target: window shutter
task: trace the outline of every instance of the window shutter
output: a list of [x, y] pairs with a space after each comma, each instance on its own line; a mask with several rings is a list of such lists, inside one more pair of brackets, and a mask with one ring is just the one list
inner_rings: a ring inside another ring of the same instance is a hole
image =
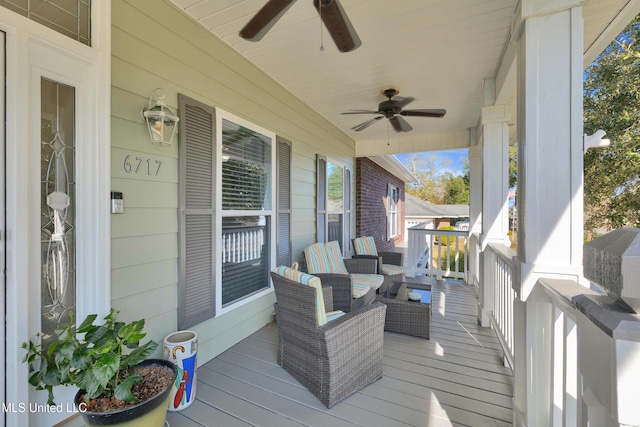
[[185, 96], [179, 93], [178, 97], [179, 109], [179, 213], [179, 281], [178, 328], [184, 329], [215, 316], [215, 297], [213, 251], [214, 242], [215, 218], [214, 172], [215, 168], [215, 109]]
[[283, 265], [290, 266], [292, 262], [291, 237], [291, 161], [292, 152], [291, 142], [279, 137], [276, 138], [277, 178], [277, 222], [276, 227], [277, 231], [276, 240], [276, 264], [279, 266]]
[[317, 210], [316, 208], [317, 216], [317, 242], [326, 242], [327, 238], [326, 234], [327, 222], [326, 204], [327, 196], [326, 180], [327, 161], [326, 157], [317, 154], [317, 192], [316, 196]]

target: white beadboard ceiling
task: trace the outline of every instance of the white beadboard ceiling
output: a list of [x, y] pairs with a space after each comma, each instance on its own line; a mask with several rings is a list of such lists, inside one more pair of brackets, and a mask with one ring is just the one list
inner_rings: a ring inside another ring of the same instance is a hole
[[[296, 96], [356, 141], [386, 140], [388, 131], [395, 140], [405, 137], [415, 139], [424, 135], [463, 131], [477, 126], [484, 101], [483, 80], [495, 76], [509, 40], [516, 0], [340, 0], [362, 42], [362, 46], [350, 53], [340, 53], [321, 22], [311, 0], [298, 0], [259, 42], [247, 42], [237, 34], [267, 0], [169, 0], [177, 7], [251, 61]], [[639, 0], [590, 0], [584, 5], [585, 29], [585, 52], [593, 57], [611, 40], [610, 29], [614, 25], [620, 31], [638, 10]], [[406, 109], [445, 108], [447, 112], [445, 118], [404, 117], [415, 128], [412, 132], [397, 134], [383, 119], [358, 133], [350, 128], [376, 115], [340, 115], [345, 111], [356, 109], [377, 110], [378, 103], [386, 99], [381, 92], [390, 87], [399, 88], [400, 96], [416, 98]], [[321, 39], [325, 50], [320, 52]]]

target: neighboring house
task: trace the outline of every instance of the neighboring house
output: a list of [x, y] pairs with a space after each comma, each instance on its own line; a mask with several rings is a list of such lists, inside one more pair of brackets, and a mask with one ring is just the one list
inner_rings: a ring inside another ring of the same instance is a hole
[[405, 240], [407, 240], [407, 230], [411, 227], [418, 224], [426, 222], [428, 228], [436, 229], [451, 225], [452, 221], [458, 220], [462, 218], [469, 218], [469, 205], [438, 205], [420, 199], [408, 193], [405, 196], [405, 204], [406, 208], [405, 219]]
[[373, 236], [376, 243], [377, 249], [381, 251], [389, 250], [399, 243], [406, 239], [405, 227], [401, 226], [405, 223], [406, 208], [405, 197], [405, 183], [416, 181], [409, 171], [395, 156], [391, 155], [356, 159], [356, 236]]

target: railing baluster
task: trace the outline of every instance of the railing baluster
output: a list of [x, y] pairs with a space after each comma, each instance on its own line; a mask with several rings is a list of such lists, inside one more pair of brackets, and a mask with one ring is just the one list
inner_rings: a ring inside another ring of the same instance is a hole
[[[427, 223], [422, 223], [408, 229], [408, 274], [429, 275], [434, 275], [439, 278], [445, 276], [468, 280], [469, 236], [468, 232], [462, 231], [439, 230], [426, 228]], [[464, 255], [464, 263], [459, 257]], [[453, 261], [454, 267], [450, 268]], [[452, 239], [454, 244], [449, 243]]]
[[485, 309], [490, 311], [489, 315], [492, 324], [502, 344], [507, 361], [513, 368], [514, 355], [513, 351], [514, 339], [514, 326], [513, 303], [515, 296], [512, 286], [513, 257], [515, 253], [505, 245], [489, 243], [484, 250], [485, 271], [492, 272], [489, 276], [484, 278], [482, 285], [485, 293]]

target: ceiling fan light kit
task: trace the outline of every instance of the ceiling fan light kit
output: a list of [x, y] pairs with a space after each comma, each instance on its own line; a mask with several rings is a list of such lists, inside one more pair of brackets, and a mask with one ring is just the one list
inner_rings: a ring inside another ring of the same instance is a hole
[[[321, 19], [335, 43], [340, 52], [349, 52], [355, 50], [362, 44], [354, 28], [344, 10], [338, 0], [314, 0], [314, 7], [318, 12]], [[261, 40], [264, 36], [277, 22], [292, 5], [297, 0], [269, 0], [245, 26], [240, 32], [240, 36], [246, 40], [256, 42]]]
[[394, 88], [384, 89], [383, 93], [388, 99], [380, 103], [377, 111], [367, 110], [352, 110], [341, 114], [381, 114], [379, 116], [354, 126], [352, 129], [357, 132], [365, 129], [377, 121], [383, 118], [387, 118], [394, 129], [398, 132], [408, 132], [414, 129], [402, 116], [427, 117], [440, 118], [446, 114], [446, 110], [442, 109], [417, 109], [405, 110], [404, 108], [410, 103], [414, 101], [414, 97], [396, 97], [396, 99], [391, 99], [400, 92]]

